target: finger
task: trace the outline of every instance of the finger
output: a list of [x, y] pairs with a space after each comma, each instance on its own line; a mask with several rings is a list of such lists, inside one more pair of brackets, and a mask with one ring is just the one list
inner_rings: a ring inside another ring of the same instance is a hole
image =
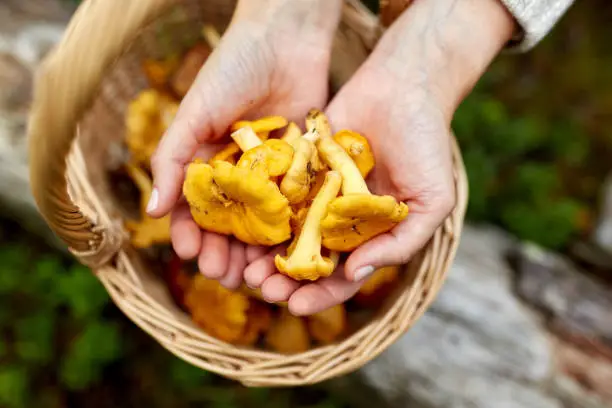
[[227, 272], [224, 277], [220, 280], [220, 284], [226, 288], [231, 290], [235, 290], [242, 284], [244, 271], [247, 264], [246, 261], [245, 244], [237, 240], [231, 240], [229, 248], [229, 258]]
[[201, 250], [202, 244], [202, 231], [192, 218], [189, 208], [186, 203], [182, 202], [171, 214], [170, 234], [173, 247], [177, 255], [182, 259], [187, 260], [195, 258]]
[[346, 279], [353, 281], [361, 281], [367, 278], [377, 269], [387, 266], [400, 265], [409, 261], [431, 238], [436, 230], [444, 220], [453, 206], [439, 204], [437, 208], [430, 211], [409, 213], [407, 218], [388, 233], [376, 237], [356, 249], [348, 258], [346, 264]]
[[275, 273], [278, 273], [274, 261], [276, 254], [284, 252], [284, 247], [276, 247], [263, 257], [261, 257], [250, 264], [246, 268], [244, 274], [245, 282], [251, 289], [260, 288], [264, 281], [269, 277]]
[[[250, 79], [243, 69], [234, 68], [234, 53], [222, 44], [209, 58], [199, 73], [192, 86], [182, 101], [175, 118], [162, 138], [151, 161], [151, 165], [155, 187], [147, 211], [152, 217], [160, 217], [169, 212], [178, 199], [185, 173], [185, 165], [190, 162], [201, 144], [215, 141], [225, 133], [230, 124], [242, 116], [248, 107], [244, 102], [246, 96], [253, 100], [252, 95], [246, 95], [244, 89], [252, 89], [247, 83]], [[235, 70], [235, 75], [230, 74]]]
[[293, 315], [300, 316], [310, 315], [317, 313], [344, 302], [353, 296], [361, 288], [362, 283], [349, 281], [345, 279], [343, 268], [339, 267], [337, 271], [330, 277], [303, 286], [295, 291], [289, 299], [288, 304], [289, 310]]
[[225, 276], [228, 267], [229, 259], [229, 241], [228, 237], [218, 234], [210, 232], [203, 232], [202, 246], [198, 261], [198, 265], [201, 273], [208, 278], [213, 279], [220, 279]]
[[248, 245], [246, 248], [246, 255], [247, 263], [251, 263], [260, 258], [264, 256], [269, 249], [269, 248], [261, 246]]
[[261, 286], [261, 291], [262, 295], [267, 302], [274, 303], [288, 301], [290, 297], [296, 290], [300, 288], [301, 284], [297, 281], [279, 273], [276, 273], [265, 279]]

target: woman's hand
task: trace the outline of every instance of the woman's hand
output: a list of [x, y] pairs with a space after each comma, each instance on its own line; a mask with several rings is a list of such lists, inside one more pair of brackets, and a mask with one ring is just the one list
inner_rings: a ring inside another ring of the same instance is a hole
[[391, 231], [367, 242], [352, 253], [343, 268], [329, 278], [303, 285], [275, 272], [272, 255], [263, 257], [251, 264], [244, 273], [249, 286], [260, 286], [266, 299], [273, 301], [288, 301], [291, 312], [300, 315], [311, 314], [343, 302], [355, 294], [365, 279], [378, 268], [406, 263], [427, 242], [455, 205], [455, 197], [451, 150], [450, 123], [455, 110], [502, 47], [512, 37], [514, 21], [497, 0], [421, 0], [414, 3], [387, 32], [367, 61], [340, 91], [328, 107], [327, 113], [334, 130], [349, 129], [357, 131], [369, 138], [376, 158], [376, 165], [368, 180], [372, 193], [380, 195], [388, 194], [408, 203], [410, 212], [406, 220]]
[[267, 115], [280, 115], [292, 120], [301, 121], [311, 107], [324, 107], [327, 97], [331, 44], [340, 14], [341, 0], [240, 0], [230, 26], [216, 49], [205, 64], [182, 103], [174, 121], [162, 139], [151, 163], [154, 177], [154, 189], [148, 209], [150, 216], [160, 217], [172, 211], [171, 237], [175, 251], [181, 258], [189, 259], [197, 257], [200, 270], [207, 277], [220, 280], [225, 287], [234, 288], [241, 284], [245, 266], [264, 252], [258, 248], [248, 247], [234, 239], [200, 230], [191, 217], [188, 207], [180, 197], [185, 174], [185, 167], [195, 156], [209, 158], [219, 147], [220, 139], [232, 123], [240, 119], [256, 118]]

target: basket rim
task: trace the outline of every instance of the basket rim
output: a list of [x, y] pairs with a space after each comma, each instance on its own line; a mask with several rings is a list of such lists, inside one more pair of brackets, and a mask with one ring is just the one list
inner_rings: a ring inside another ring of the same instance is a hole
[[[452, 143], [456, 204], [454, 209], [437, 230], [432, 239], [422, 251], [423, 258], [418, 264], [411, 262], [412, 267], [418, 266], [418, 272], [412, 286], [401, 292], [395, 302], [377, 318], [371, 320], [354, 333], [337, 343], [290, 355], [231, 345], [175, 320], [171, 312], [145, 292], [130, 260], [129, 245], [125, 239], [126, 233], [121, 223], [111, 217], [88, 179], [84, 155], [77, 143], [72, 143], [66, 162], [66, 185], [71, 201], [77, 204], [78, 213], [93, 222], [94, 229], [108, 244], [102, 262], [99, 251], [72, 251], [80, 261], [93, 267], [94, 272], [120, 310], [138, 326], [176, 356], [194, 365], [251, 386], [297, 386], [317, 383], [355, 370], [376, 357], [403, 334], [417, 321], [437, 295], [457, 251], [467, 205], [468, 183], [459, 147], [453, 135]], [[156, 0], [160, 2], [167, 1], [167, 7], [176, 5], [176, 0]], [[353, 29], [359, 26], [359, 21], [349, 22]], [[369, 24], [373, 20], [365, 18]]]
[[[116, 305], [128, 318], [174, 355], [196, 366], [250, 386], [298, 386], [318, 383], [351, 372], [377, 357], [409, 329], [422, 315], [437, 295], [454, 260], [462, 231], [468, 195], [467, 177], [458, 145], [453, 137], [453, 154], [457, 202], [455, 208], [438, 229], [431, 241], [422, 251], [426, 255], [418, 265], [419, 271], [411, 286], [404, 289], [390, 307], [339, 342], [329, 345], [316, 347], [307, 351], [288, 355], [272, 351], [232, 345], [207, 334], [202, 330], [177, 321], [172, 322], [173, 329], [159, 328], [159, 322], [174, 318], [171, 312], [145, 292], [134, 271], [121, 272], [120, 268], [127, 269], [132, 268], [128, 249], [121, 249], [117, 259], [117, 267], [105, 265], [94, 271]], [[429, 248], [435, 240], [447, 242], [446, 253], [435, 259]], [[441, 264], [427, 282], [425, 272], [436, 262]], [[70, 180], [70, 184], [88, 183], [86, 178], [78, 180]], [[206, 362], [202, 357], [210, 359], [218, 363]], [[286, 378], [288, 372], [294, 374]], [[331, 361], [333, 367], [328, 367]]]

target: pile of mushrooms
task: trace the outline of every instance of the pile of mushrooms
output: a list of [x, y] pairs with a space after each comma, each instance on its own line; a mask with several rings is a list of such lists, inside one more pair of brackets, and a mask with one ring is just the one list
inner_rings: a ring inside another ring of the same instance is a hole
[[[306, 280], [311, 281], [330, 276], [338, 265], [339, 254], [349, 252], [376, 236], [389, 231], [408, 215], [408, 206], [391, 196], [377, 196], [369, 191], [365, 179], [375, 164], [374, 156], [366, 138], [356, 132], [343, 130], [333, 135], [327, 118], [320, 110], [312, 109], [306, 117], [304, 134], [296, 123], [288, 123], [283, 117], [265, 117], [258, 120], [237, 122], [232, 128], [231, 137], [233, 141], [206, 163], [196, 160], [188, 166], [183, 192], [195, 221], [202, 229], [234, 237], [248, 244], [268, 246], [289, 243], [286, 253], [277, 255], [274, 262], [280, 272], [298, 281]], [[279, 138], [271, 137], [273, 133], [284, 128], [283, 134]]]

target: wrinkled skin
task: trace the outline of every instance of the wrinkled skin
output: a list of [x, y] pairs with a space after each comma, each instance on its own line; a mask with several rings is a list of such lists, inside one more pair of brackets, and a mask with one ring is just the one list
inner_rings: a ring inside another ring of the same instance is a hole
[[[423, 247], [454, 206], [450, 124], [454, 112], [493, 59], [511, 37], [514, 29], [513, 20], [501, 3], [495, 0], [423, 0], [412, 4], [385, 34], [365, 63], [335, 97], [326, 110], [334, 132], [344, 129], [350, 129], [368, 137], [377, 163], [367, 180], [373, 195], [392, 195], [408, 204], [411, 214], [391, 231], [376, 238], [356, 249], [331, 277], [312, 283], [302, 284], [276, 272], [273, 255], [285, 249], [277, 247], [267, 254], [250, 252], [249, 263], [244, 272], [244, 278], [249, 287], [260, 288], [264, 299], [275, 302], [288, 301], [289, 310], [295, 315], [310, 315], [343, 302], [355, 294], [367, 276], [377, 268], [404, 263]], [[159, 206], [153, 213], [161, 215], [173, 205], [174, 183], [181, 179], [181, 160], [167, 161], [160, 159], [154, 165], [156, 184], [160, 189]], [[212, 116], [180, 109], [176, 123], [195, 124], [204, 119], [209, 130], [219, 125]], [[204, 245], [189, 247], [189, 255], [205, 248], [206, 265], [223, 264], [208, 258], [227, 259], [227, 245], [215, 243], [223, 251], [209, 252], [214, 247], [205, 239]], [[158, 153], [161, 158], [169, 154], [188, 138], [185, 131], [182, 136], [163, 140]], [[230, 98], [219, 109], [221, 118], [230, 116], [226, 110], [236, 106]], [[177, 248], [196, 241], [184, 237], [197, 235], [192, 231], [174, 243]], [[174, 230], [186, 230], [187, 220], [181, 218], [175, 222]], [[230, 270], [244, 269], [245, 261], [231, 262]], [[286, 67], [278, 61], [272, 73], [284, 72]], [[283, 93], [289, 100], [303, 102], [294, 95]], [[305, 94], [312, 100], [313, 87], [307, 87]], [[300, 63], [290, 65], [292, 70], [304, 70]], [[251, 69], [264, 69], [265, 59]], [[314, 78], [299, 75], [301, 83]], [[218, 55], [206, 67], [218, 64]], [[322, 70], [313, 70], [310, 75], [322, 74]], [[169, 177], [159, 178], [165, 172], [171, 172]], [[219, 72], [221, 83], [226, 76]], [[214, 74], [214, 68], [208, 68], [209, 73]], [[321, 13], [328, 13], [328, 5]], [[177, 156], [185, 157], [190, 151]]]

